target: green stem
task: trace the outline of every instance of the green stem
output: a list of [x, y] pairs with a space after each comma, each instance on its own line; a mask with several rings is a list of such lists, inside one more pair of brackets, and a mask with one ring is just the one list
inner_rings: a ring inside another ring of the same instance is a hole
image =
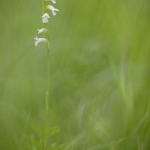
[[[48, 114], [49, 106], [48, 102], [50, 94], [49, 91], [50, 93], [50, 58], [49, 60], [50, 45], [48, 41], [46, 46], [47, 54], [47, 83], [46, 98], [45, 102], [46, 112], [46, 123], [48, 123]], [[44, 15], [47, 11], [46, 6], [46, 0], [42, 0], [42, 11]], [[47, 31], [45, 34], [44, 32], [44, 36], [49, 42], [49, 35]], [[45, 28], [47, 24], [43, 23], [43, 28]]]
[[[45, 116], [46, 114], [45, 119], [46, 119], [45, 122], [46, 120], [45, 125], [45, 129], [44, 130], [47, 128], [48, 124], [48, 119], [49, 105], [50, 90], [50, 57], [49, 56], [50, 48], [49, 41], [46, 46], [47, 52], [47, 86], [46, 95], [45, 104], [46, 112]], [[42, 150], [45, 150], [46, 144], [46, 139], [44, 139], [44, 149]], [[45, 38], [49, 39], [48, 38], [48, 34], [49, 33], [45, 34]]]
[[[47, 31], [45, 34], [44, 32], [44, 36], [48, 41], [46, 45], [47, 55], [47, 86], [46, 93], [45, 106], [46, 112], [45, 116], [46, 114], [45, 119], [46, 119], [45, 122], [46, 120], [45, 125], [45, 130], [47, 127], [48, 123], [48, 119], [49, 105], [50, 89], [50, 59], [49, 55], [50, 49], [49, 38], [49, 34]], [[47, 11], [46, 6], [46, 0], [42, 0], [42, 12], [44, 15]], [[45, 150], [46, 146], [46, 141], [45, 136], [43, 140], [42, 150]], [[48, 24], [43, 23], [43, 28], [46, 28], [46, 25]]]
[[47, 85], [46, 98], [46, 123], [48, 123], [48, 116], [49, 106], [48, 99], [49, 101], [50, 91], [50, 62], [49, 55], [49, 51], [50, 49], [48, 44], [47, 47]]

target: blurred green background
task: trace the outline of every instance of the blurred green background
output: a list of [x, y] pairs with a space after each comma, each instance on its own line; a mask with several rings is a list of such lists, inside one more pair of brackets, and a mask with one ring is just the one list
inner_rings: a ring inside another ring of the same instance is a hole
[[[53, 137], [55, 141], [65, 145], [65, 150], [146, 150], [150, 149], [150, 116], [149, 112], [150, 108], [150, 61], [149, 57], [150, 53], [150, 0], [84, 0], [80, 1], [74, 0], [58, 0], [54, 6], [60, 10], [54, 18], [49, 11], [51, 17], [48, 26], [50, 32], [51, 54], [51, 84], [50, 113], [49, 118], [52, 125], [60, 127], [61, 131]], [[32, 131], [30, 124], [42, 121], [42, 117], [45, 111], [45, 95], [47, 78], [46, 57], [45, 45], [41, 43], [35, 48], [33, 37], [37, 36], [37, 30], [42, 27], [41, 17], [42, 13], [42, 4], [41, 0], [27, 0], [23, 1], [15, 0], [0, 0], [0, 32], [1, 36], [0, 43], [0, 150], [20, 150], [26, 143], [23, 134], [29, 135]], [[41, 34], [37, 37], [43, 37]]]

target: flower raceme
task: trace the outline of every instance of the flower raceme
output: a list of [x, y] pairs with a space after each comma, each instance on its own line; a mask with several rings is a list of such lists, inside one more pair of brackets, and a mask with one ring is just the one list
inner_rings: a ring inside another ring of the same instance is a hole
[[53, 15], [54, 16], [55, 16], [57, 11], [59, 11], [59, 10], [50, 5], [47, 5], [47, 9], [51, 10]]
[[44, 23], [48, 23], [48, 19], [51, 17], [46, 13], [42, 16], [42, 22]]
[[[49, 48], [49, 42], [47, 38], [40, 38], [36, 37], [34, 38], [35, 42], [35, 46], [39, 45], [37, 44], [41, 42], [47, 43], [47, 47]], [[45, 6], [47, 5], [44, 3], [43, 8], [44, 8], [48, 9], [52, 11], [53, 16], [56, 16], [57, 11], [59, 11], [59, 10], [50, 5]], [[41, 17], [42, 17], [42, 20], [43, 24], [47, 24], [49, 20], [50, 17], [48, 13], [44, 13]], [[45, 28], [40, 28], [42, 29], [38, 29], [38, 34], [42, 33], [46, 33], [43, 35], [47, 35], [48, 34], [48, 30]], [[56, 0], [44, 0], [46, 3], [46, 1], [50, 1], [55, 4], [56, 2]], [[44, 36], [47, 37], [49, 36]]]
[[35, 46], [39, 45], [37, 44], [41, 42], [47, 43], [48, 41], [48, 40], [44, 38], [40, 38], [36, 37], [34, 38], [35, 40]]

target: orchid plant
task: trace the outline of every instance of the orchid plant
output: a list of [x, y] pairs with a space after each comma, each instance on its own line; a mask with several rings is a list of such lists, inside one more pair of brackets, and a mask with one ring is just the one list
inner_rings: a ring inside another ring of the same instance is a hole
[[47, 30], [46, 26], [49, 21], [50, 17], [48, 13], [47, 14], [47, 10], [51, 10], [53, 15], [55, 16], [57, 11], [59, 11], [59, 10], [50, 5], [47, 5], [47, 1], [50, 1], [55, 4], [56, 2], [56, 0], [42, 0], [42, 3], [43, 7], [42, 5], [43, 13], [42, 18], [43, 28], [39, 29], [38, 30], [38, 34], [43, 33], [44, 33], [44, 38], [40, 38], [36, 37], [34, 38], [35, 40], [35, 45], [36, 47], [39, 43], [43, 42], [46, 43], [47, 55], [47, 65], [48, 79], [47, 84], [46, 99], [46, 112], [48, 115], [48, 101], [49, 97], [50, 85], [50, 70], [49, 55], [50, 50], [49, 35], [48, 28]]
[[57, 142], [53, 143], [49, 143], [48, 140], [54, 134], [60, 131], [58, 127], [53, 127], [49, 126], [48, 119], [49, 104], [48, 104], [50, 93], [50, 62], [49, 55], [50, 49], [49, 36], [49, 32], [47, 28], [46, 29], [47, 24], [49, 21], [50, 17], [48, 13], [46, 12], [49, 10], [51, 10], [53, 15], [55, 16], [57, 11], [59, 11], [59, 10], [50, 5], [47, 5], [47, 2], [50, 1], [55, 4], [56, 2], [56, 0], [42, 0], [42, 8], [43, 12], [42, 17], [43, 28], [39, 29], [38, 30], [38, 34], [44, 33], [44, 37], [40, 38], [37, 37], [37, 36], [34, 38], [35, 42], [35, 46], [39, 46], [37, 45], [42, 42], [46, 44], [47, 56], [47, 71], [48, 75], [47, 86], [45, 104], [45, 122], [43, 123], [34, 123], [34, 125], [32, 125], [32, 128], [36, 134], [36, 137], [38, 137], [38, 138], [30, 137], [25, 135], [26, 138], [29, 142], [30, 140], [31, 146], [30, 143], [27, 147], [27, 150], [48, 150], [57, 149], [57, 150], [61, 149], [61, 145], [58, 143]]
[[47, 55], [47, 65], [48, 79], [47, 84], [46, 99], [46, 112], [48, 115], [48, 101], [49, 97], [50, 85], [50, 70], [49, 55], [50, 50], [49, 35], [48, 28], [47, 30], [46, 26], [49, 21], [50, 17], [48, 13], [47, 14], [47, 10], [51, 10], [53, 15], [55, 16], [57, 11], [59, 11], [59, 10], [50, 5], [47, 5], [47, 1], [50, 1], [55, 4], [56, 2], [56, 0], [42, 0], [42, 7], [43, 13], [42, 18], [43, 28], [39, 29], [38, 30], [38, 34], [43, 33], [44, 33], [44, 38], [40, 38], [36, 37], [34, 38], [35, 40], [35, 45], [36, 47], [39, 43], [43, 42], [46, 43]]

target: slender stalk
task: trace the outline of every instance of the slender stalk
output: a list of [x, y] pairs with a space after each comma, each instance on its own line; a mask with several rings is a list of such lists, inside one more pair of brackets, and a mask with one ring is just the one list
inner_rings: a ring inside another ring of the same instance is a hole
[[46, 104], [45, 102], [46, 106], [46, 121], [48, 124], [48, 117], [49, 103], [48, 102], [50, 94], [50, 62], [49, 51], [49, 49], [50, 51], [49, 46], [47, 46], [47, 85], [46, 98]]
[[[45, 101], [46, 113], [46, 123], [48, 123], [48, 112], [49, 106], [48, 102], [50, 94], [50, 58], [49, 60], [50, 45], [48, 41], [46, 45], [47, 55], [47, 84], [46, 97]], [[44, 15], [47, 11], [46, 6], [46, 1], [44, 0], [42, 0], [42, 12]], [[49, 42], [49, 33], [47, 32], [45, 32], [44, 35], [44, 36]], [[45, 28], [47, 24], [43, 23], [43, 28]]]
[[[46, 45], [47, 57], [47, 87], [46, 92], [45, 107], [46, 111], [45, 116], [45, 127], [44, 131], [47, 127], [48, 125], [48, 116], [49, 108], [49, 104], [48, 100], [49, 102], [50, 90], [50, 59], [49, 55], [50, 49], [50, 45], [48, 41]], [[47, 11], [46, 6], [46, 0], [42, 0], [42, 12], [44, 15]], [[45, 150], [46, 146], [46, 140], [44, 136], [42, 147], [42, 150]], [[46, 38], [49, 42], [49, 32], [45, 32], [44, 34], [45, 40]], [[43, 28], [46, 28], [46, 25], [48, 24], [44, 23], [43, 24]]]

